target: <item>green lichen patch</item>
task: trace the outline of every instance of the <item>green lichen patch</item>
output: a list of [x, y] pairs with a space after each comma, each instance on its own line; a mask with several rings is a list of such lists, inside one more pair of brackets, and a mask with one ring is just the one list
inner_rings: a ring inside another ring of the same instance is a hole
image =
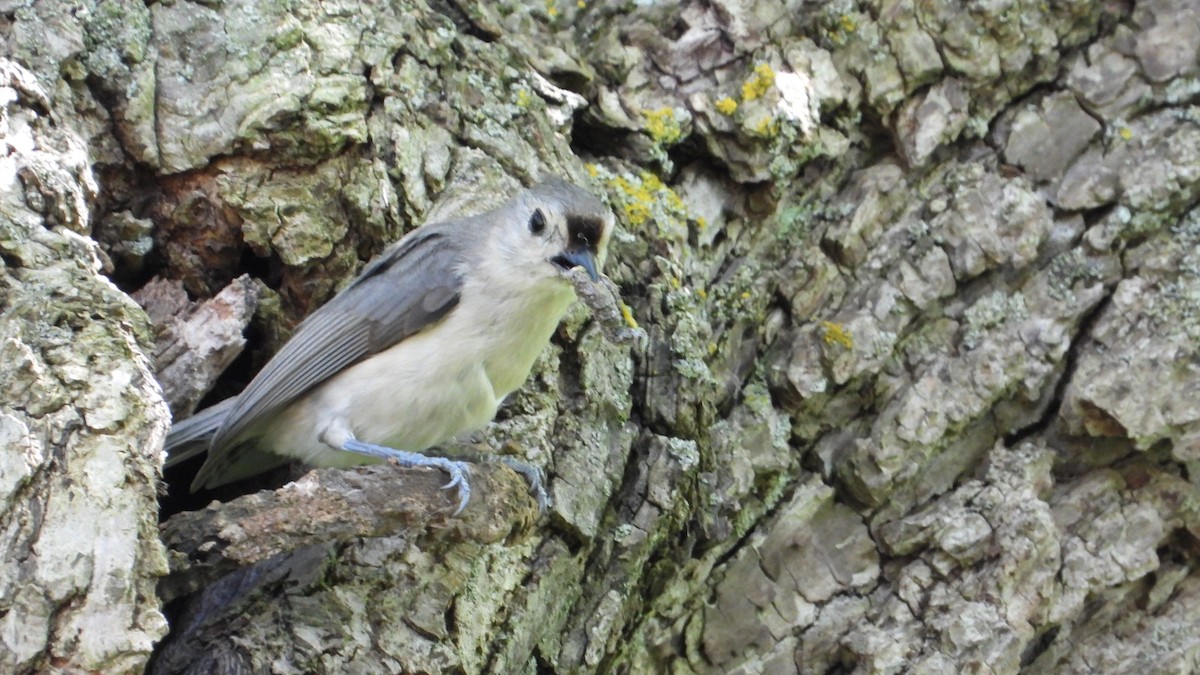
[[686, 241], [691, 220], [686, 206], [678, 194], [661, 180], [657, 175], [648, 171], [643, 171], [635, 175], [624, 172], [613, 172], [601, 165], [591, 164], [586, 167], [592, 177], [604, 183], [609, 189], [608, 193], [614, 202], [613, 206], [617, 214], [630, 230], [652, 234], [657, 239], [680, 243]]

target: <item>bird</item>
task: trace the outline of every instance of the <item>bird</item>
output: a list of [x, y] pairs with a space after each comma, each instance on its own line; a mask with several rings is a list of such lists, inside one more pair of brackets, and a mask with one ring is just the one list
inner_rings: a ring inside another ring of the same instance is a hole
[[[297, 460], [320, 467], [349, 467], [388, 459], [409, 467], [437, 467], [450, 475], [445, 488], [458, 488], [457, 515], [467, 507], [471, 492], [468, 462], [421, 453], [461, 435], [478, 430], [492, 420], [503, 399], [522, 385], [576, 296], [566, 272], [581, 266], [594, 283], [599, 279], [614, 224], [613, 214], [593, 193], [557, 177], [520, 191], [504, 204], [480, 215], [423, 224], [378, 254], [351, 283], [307, 317], [241, 393], [174, 424], [165, 442], [168, 467], [205, 452], [207, 456], [191, 485], [192, 492], [237, 481]], [[518, 462], [506, 462], [525, 475], [545, 508], [540, 471]]]

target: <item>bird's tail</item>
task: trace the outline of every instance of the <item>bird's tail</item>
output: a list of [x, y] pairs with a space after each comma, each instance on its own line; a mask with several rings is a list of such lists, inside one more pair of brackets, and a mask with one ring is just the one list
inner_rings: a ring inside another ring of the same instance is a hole
[[168, 455], [164, 467], [171, 467], [207, 451], [214, 436], [226, 417], [236, 398], [232, 397], [201, 411], [179, 422], [173, 424], [165, 443], [165, 449]]

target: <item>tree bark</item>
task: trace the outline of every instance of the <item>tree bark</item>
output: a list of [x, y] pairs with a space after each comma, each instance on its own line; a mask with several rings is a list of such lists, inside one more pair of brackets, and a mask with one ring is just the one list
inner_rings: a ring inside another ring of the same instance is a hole
[[[1200, 669], [1200, 492], [1200, 10], [1189, 0], [964, 3], [767, 1], [450, 3], [414, 1], [30, 2], [4, 24], [5, 137], [4, 368], [14, 396], [0, 409], [3, 569], [0, 606], [3, 670], [75, 669], [162, 672], [680, 672], [1187, 672]], [[420, 222], [484, 210], [523, 183], [561, 174], [604, 195], [620, 220], [606, 269], [648, 339], [628, 344], [606, 338], [619, 312], [597, 300], [573, 309], [527, 383], [473, 442], [491, 452], [517, 452], [548, 471], [552, 505], [545, 519], [508, 469], [484, 464], [471, 508], [453, 520], [434, 474], [385, 466], [317, 475], [167, 519], [170, 576], [152, 522], [166, 405], [147, 368], [154, 362], [179, 416], [212, 387], [229, 394], [372, 254]], [[161, 299], [150, 319], [95, 271], [96, 257], [123, 290]], [[169, 636], [159, 610], [171, 599]]]
[[5, 556], [0, 571], [0, 672], [138, 671], [168, 628], [155, 595], [156, 580], [167, 570], [164, 548], [157, 537], [156, 488], [169, 415], [144, 352], [151, 343], [148, 323], [138, 306], [100, 273], [100, 250], [87, 234], [97, 187], [86, 148], [27, 68], [0, 58], [0, 134], [7, 150], [0, 160], [0, 377], [6, 392], [0, 403], [0, 543]]

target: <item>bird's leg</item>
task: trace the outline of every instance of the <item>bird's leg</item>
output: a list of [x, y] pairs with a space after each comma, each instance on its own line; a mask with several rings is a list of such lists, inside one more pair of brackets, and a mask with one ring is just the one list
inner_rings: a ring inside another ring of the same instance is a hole
[[530, 493], [534, 495], [537, 501], [540, 514], [545, 514], [549, 506], [550, 501], [544, 486], [544, 473], [541, 468], [506, 455], [495, 456], [493, 460], [498, 461], [524, 477], [530, 483]]
[[461, 513], [469, 502], [471, 491], [468, 479], [471, 466], [466, 462], [452, 460], [442, 457], [431, 457], [421, 454], [362, 442], [352, 438], [342, 442], [342, 450], [394, 461], [405, 467], [432, 467], [441, 469], [448, 473], [451, 479], [442, 489], [459, 488], [459, 505], [454, 515]]

